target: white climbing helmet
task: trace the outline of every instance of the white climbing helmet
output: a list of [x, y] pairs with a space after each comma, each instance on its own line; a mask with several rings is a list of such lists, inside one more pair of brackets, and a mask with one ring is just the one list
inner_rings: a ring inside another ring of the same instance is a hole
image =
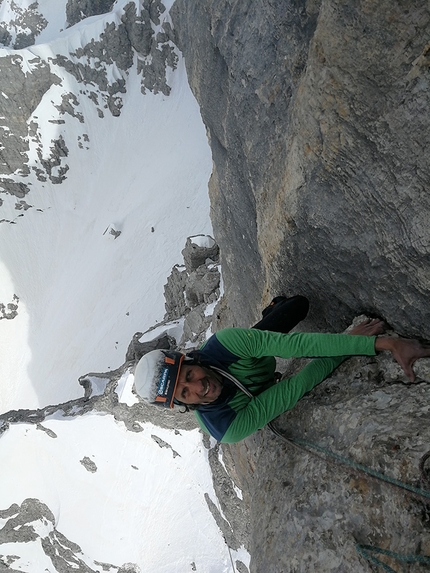
[[134, 383], [136, 391], [145, 401], [159, 405], [172, 408], [174, 407], [174, 397], [181, 366], [184, 359], [185, 355], [177, 351], [165, 350], [155, 350], [146, 354], [141, 358], [136, 367], [134, 377]]

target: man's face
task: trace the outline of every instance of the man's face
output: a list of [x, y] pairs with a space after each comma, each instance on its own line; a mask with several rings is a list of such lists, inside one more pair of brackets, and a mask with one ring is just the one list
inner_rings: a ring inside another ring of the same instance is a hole
[[178, 382], [175, 393], [175, 398], [179, 401], [185, 404], [198, 405], [209, 404], [218, 398], [222, 390], [222, 384], [216, 373], [206, 368], [196, 365], [191, 365], [183, 364], [180, 370]]

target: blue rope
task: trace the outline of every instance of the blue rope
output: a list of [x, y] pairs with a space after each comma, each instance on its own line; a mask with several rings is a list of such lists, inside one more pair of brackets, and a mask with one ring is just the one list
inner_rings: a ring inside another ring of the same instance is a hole
[[430, 500], [430, 492], [420, 488], [410, 485], [372, 469], [362, 464], [353, 461], [329, 450], [325, 448], [304, 440], [297, 439], [292, 440], [300, 445], [315, 449], [335, 459], [343, 464], [362, 471], [369, 475], [374, 477], [387, 483], [389, 483], [403, 489]]
[[306, 447], [320, 452], [342, 464], [358, 470], [370, 476], [410, 492], [416, 496], [430, 500], [430, 491], [425, 490], [405, 483], [399, 480], [387, 476], [362, 464], [358, 463], [340, 455], [335, 453], [328, 449], [308, 441], [296, 438], [287, 437], [280, 433], [274, 426], [273, 422], [267, 424], [271, 430], [278, 436], [291, 443], [301, 447], [308, 451]]
[[389, 573], [396, 573], [393, 569], [373, 555], [371, 553], [387, 556], [403, 563], [417, 563], [429, 565], [430, 563], [430, 557], [413, 554], [406, 555], [393, 552], [373, 546], [356, 544], [356, 550], [360, 555]]

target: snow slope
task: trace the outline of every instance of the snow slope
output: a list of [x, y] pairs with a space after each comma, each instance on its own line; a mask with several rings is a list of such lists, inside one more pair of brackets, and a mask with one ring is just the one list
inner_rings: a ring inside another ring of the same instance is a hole
[[[129, 562], [138, 564], [142, 572], [181, 573], [193, 570], [210, 573], [231, 572], [232, 568], [229, 552], [209, 511], [204, 496], [206, 492], [215, 501], [206, 453], [197, 430], [177, 434], [146, 423], [141, 433], [129, 433], [109, 416], [98, 416], [94, 414], [72, 419], [51, 419], [43, 426], [56, 434], [56, 439], [33, 427], [21, 425], [9, 430], [0, 442], [0, 456], [8, 461], [6, 470], [2, 469], [0, 507], [6, 508], [27, 498], [37, 498], [47, 505], [54, 515], [56, 529], [79, 545], [83, 554], [82, 559], [91, 566], [95, 560], [120, 565]], [[13, 568], [30, 573], [41, 573], [46, 566], [46, 555], [36, 546], [13, 563]], [[0, 544], [0, 553], [17, 555], [25, 544]], [[152, 436], [156, 436], [171, 445], [173, 449], [160, 447]], [[94, 465], [91, 473], [80, 461], [87, 457]], [[56, 571], [49, 563], [47, 571]]]
[[[120, 115], [100, 114], [88, 95], [99, 97], [96, 86], [83, 85], [52, 60], [63, 53], [66, 57], [99, 36], [109, 22], [119, 22], [127, 1], [116, 1], [112, 13], [93, 16], [65, 30], [65, 1], [41, 0], [37, 3], [2, 1], [0, 19], [14, 37], [26, 27], [15, 22], [29, 10], [38, 10], [48, 22], [33, 45], [21, 50], [0, 49], [0, 59], [18, 53], [24, 74], [32, 73], [36, 56], [49, 64], [52, 72], [62, 80], [47, 91], [27, 123], [37, 122], [37, 135], [29, 138], [29, 168], [48, 157], [51, 144], [61, 136], [67, 144], [68, 154], [54, 170], [69, 167], [62, 184], [38, 180], [32, 172], [25, 181], [31, 185], [23, 212], [15, 196], [2, 194], [1, 218], [12, 222], [0, 225], [0, 302], [17, 306], [16, 318], [0, 320], [0, 412], [23, 408], [33, 409], [78, 398], [83, 392], [76, 379], [88, 372], [105, 372], [122, 364], [127, 346], [136, 331], [143, 331], [164, 318], [163, 286], [172, 266], [179, 262], [187, 235], [211, 232], [207, 184], [211, 171], [211, 156], [199, 110], [188, 86], [184, 64], [178, 51], [178, 68], [166, 70], [171, 95], [142, 93], [135, 54], [134, 65], [128, 70]], [[228, 573], [235, 571], [235, 558], [247, 561], [247, 553], [230, 551], [209, 510], [204, 494], [217, 504], [205, 448], [198, 430], [175, 432], [144, 423], [140, 432], [130, 432], [112, 416], [93, 413], [75, 417], [63, 417], [60, 409], [41, 425], [27, 423], [13, 424], [0, 435], [1, 476], [0, 481], [0, 531], [9, 532], [0, 543], [0, 568], [36, 573], [74, 570], [119, 572], [132, 571], [148, 573]], [[59, 112], [62, 101], [70, 92], [79, 96], [73, 115]], [[124, 374], [122, 400], [132, 401], [133, 374]], [[108, 70], [112, 81], [125, 76], [112, 64]], [[17, 172], [10, 177], [22, 182], [22, 174]], [[0, 85], [1, 92], [7, 98], [7, 86]]]
[[[3, 262], [0, 301], [10, 301], [15, 293], [20, 299], [17, 319], [0, 321], [0, 337], [19, 341], [19, 357], [10, 352], [0, 363], [0, 378], [9, 382], [0, 386], [1, 409], [38, 406], [67, 400], [81, 395], [76, 379], [86, 371], [103, 371], [120, 366], [132, 334], [147, 329], [164, 315], [163, 286], [172, 266], [181, 260], [180, 252], [188, 235], [211, 232], [207, 183], [211, 170], [211, 156], [198, 108], [188, 86], [183, 61], [179, 60], [178, 69], [170, 74], [171, 96], [142, 94], [135, 67], [130, 70], [120, 117], [107, 113], [99, 119], [95, 106], [88, 98], [81, 98], [78, 110], [84, 116], [84, 124], [69, 115], [60, 116], [65, 124], [49, 123], [59, 117], [57, 109], [63, 94], [82, 90], [81, 86], [59, 66], [51, 67], [63, 80], [62, 85], [52, 86], [32, 115], [41, 123], [42, 142], [46, 151], [52, 139], [63, 134], [69, 149], [67, 177], [61, 185], [35, 182], [25, 200], [33, 206], [15, 225], [0, 225], [0, 258]], [[19, 51], [26, 65], [36, 54], [46, 60], [61, 52], [75, 51], [82, 43], [82, 38], [102, 29], [113, 15], [104, 15], [80, 23], [49, 43]], [[16, 197], [5, 197], [1, 215], [16, 218]], [[110, 224], [122, 234], [115, 240], [109, 231]], [[37, 158], [33, 147], [29, 162]]]

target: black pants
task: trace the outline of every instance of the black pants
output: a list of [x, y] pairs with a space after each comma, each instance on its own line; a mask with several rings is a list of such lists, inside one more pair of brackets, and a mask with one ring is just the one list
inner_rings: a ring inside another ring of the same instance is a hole
[[309, 302], [307, 298], [300, 295], [288, 298], [280, 296], [274, 298], [270, 305], [263, 310], [263, 318], [256, 324], [252, 328], [283, 333], [287, 333], [306, 317], [309, 309]]

